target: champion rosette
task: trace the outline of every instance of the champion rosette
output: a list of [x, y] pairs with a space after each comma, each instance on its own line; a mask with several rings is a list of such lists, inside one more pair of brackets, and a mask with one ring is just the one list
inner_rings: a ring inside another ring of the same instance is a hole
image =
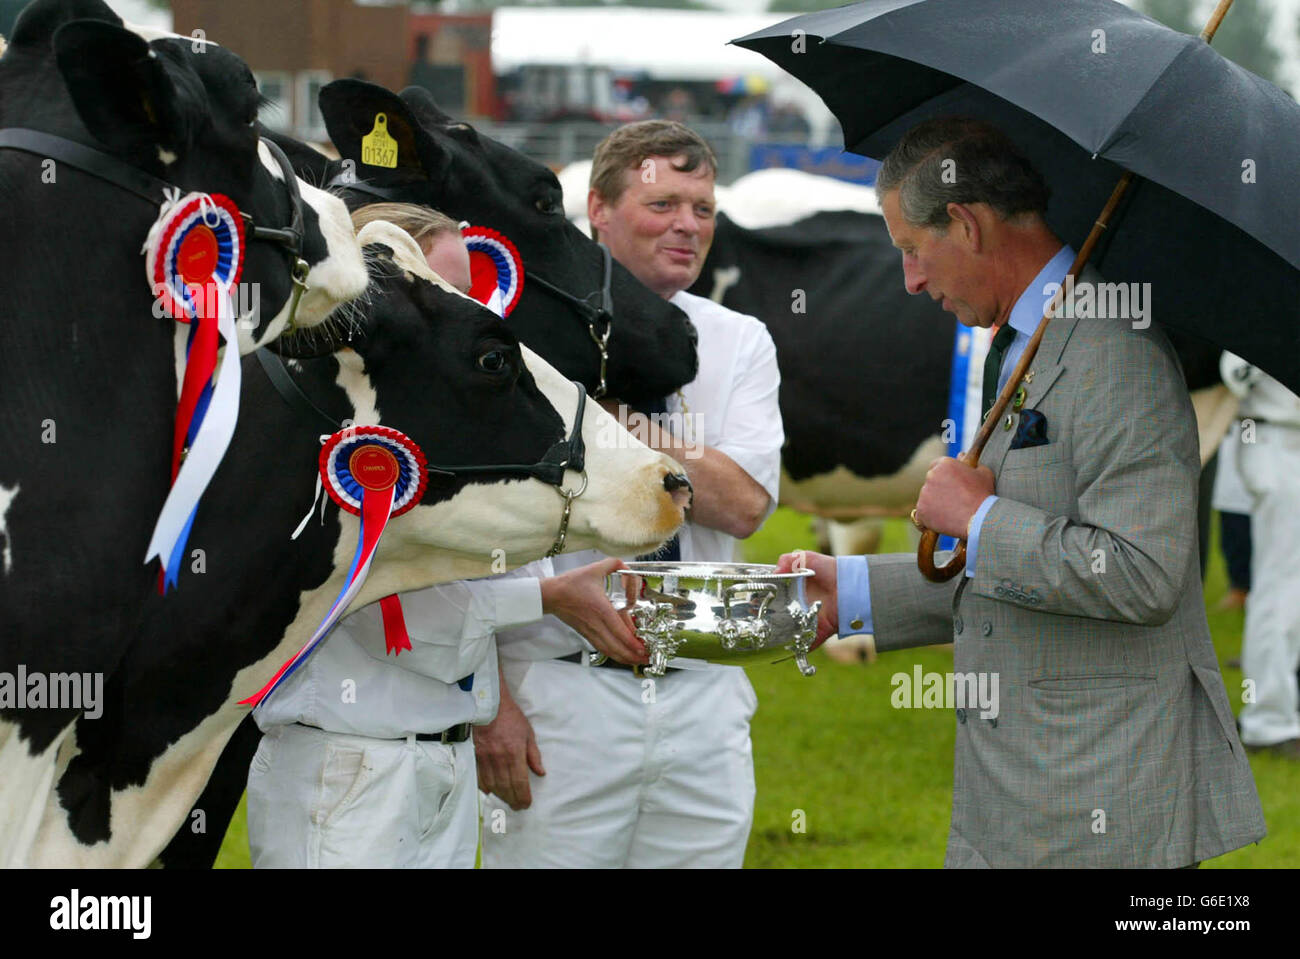
[[[162, 565], [160, 592], [175, 586], [198, 503], [227, 449], [237, 420], [241, 377], [232, 292], [241, 275], [244, 253], [244, 224], [237, 207], [227, 196], [193, 193], [180, 197], [178, 192], [164, 203], [142, 249], [151, 290], [165, 314], [189, 326], [185, 362], [174, 426], [170, 491], [156, 522], [144, 562], [158, 557]], [[215, 387], [213, 382], [222, 340], [227, 346]]]
[[[426, 458], [416, 443], [400, 432], [384, 426], [355, 426], [337, 432], [324, 441], [318, 465], [325, 490], [340, 508], [361, 518], [356, 552], [341, 589], [321, 624], [306, 643], [259, 692], [240, 703], [256, 707], [274, 692], [317, 648], [359, 592], [368, 575], [380, 538], [390, 518], [403, 514], [420, 502], [427, 484]], [[388, 652], [397, 654], [411, 647], [397, 595], [380, 600]]]

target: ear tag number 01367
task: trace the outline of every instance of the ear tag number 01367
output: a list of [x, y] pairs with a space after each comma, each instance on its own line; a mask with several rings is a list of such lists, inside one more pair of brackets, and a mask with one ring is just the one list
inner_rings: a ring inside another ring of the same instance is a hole
[[388, 168], [397, 167], [398, 149], [397, 141], [388, 134], [386, 113], [376, 113], [372, 131], [362, 138], [361, 157], [363, 164]]

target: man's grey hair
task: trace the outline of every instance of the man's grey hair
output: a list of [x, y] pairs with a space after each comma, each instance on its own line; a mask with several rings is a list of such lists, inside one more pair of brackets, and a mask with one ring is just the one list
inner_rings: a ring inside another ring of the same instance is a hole
[[1050, 192], [1042, 175], [1003, 132], [984, 122], [970, 117], [947, 117], [928, 120], [909, 130], [885, 158], [876, 178], [877, 199], [897, 189], [900, 211], [906, 223], [942, 230], [952, 220], [946, 209], [949, 203], [986, 203], [1005, 220], [1025, 214], [1045, 214]]

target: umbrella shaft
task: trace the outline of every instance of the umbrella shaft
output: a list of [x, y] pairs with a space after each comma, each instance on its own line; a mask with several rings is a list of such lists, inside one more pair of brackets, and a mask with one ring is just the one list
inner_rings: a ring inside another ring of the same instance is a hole
[[1200, 38], [1210, 44], [1222, 20], [1231, 6], [1234, 0], [1221, 0], [1211, 15], [1204, 29], [1201, 31]]

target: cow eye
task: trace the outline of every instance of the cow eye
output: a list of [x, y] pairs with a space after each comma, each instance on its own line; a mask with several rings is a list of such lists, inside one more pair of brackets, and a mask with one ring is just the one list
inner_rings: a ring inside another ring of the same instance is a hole
[[501, 371], [505, 367], [506, 361], [505, 352], [498, 350], [492, 350], [479, 356], [477, 363], [478, 367], [482, 370], [489, 373], [496, 373]]
[[558, 202], [552, 197], [544, 197], [538, 199], [535, 204], [537, 210], [544, 215], [556, 215], [562, 213], [562, 208]]

